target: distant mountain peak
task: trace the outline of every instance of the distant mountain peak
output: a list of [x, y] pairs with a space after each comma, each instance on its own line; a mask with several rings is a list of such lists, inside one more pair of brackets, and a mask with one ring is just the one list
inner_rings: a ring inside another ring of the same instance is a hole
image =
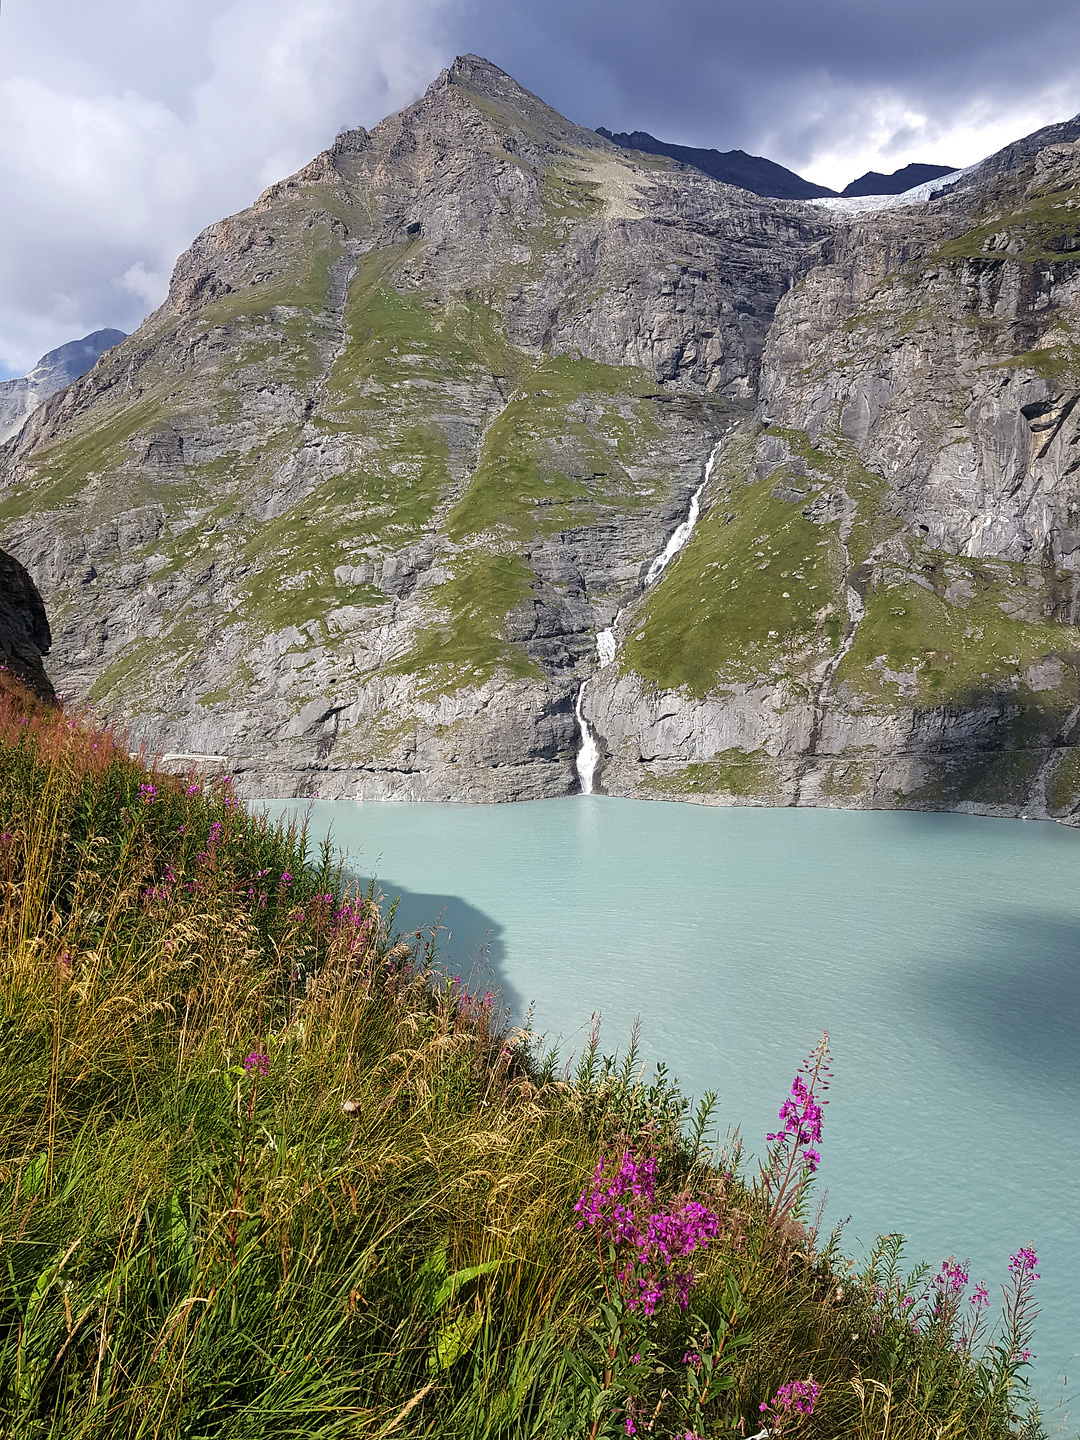
[[17, 432], [31, 412], [46, 399], [91, 369], [103, 353], [128, 338], [125, 333], [114, 329], [103, 329], [58, 347], [42, 356], [26, 376], [0, 382], [0, 444]]
[[864, 175], [849, 183], [841, 193], [844, 198], [854, 198], [875, 195], [902, 194], [915, 187], [956, 172], [957, 167], [932, 164], [912, 163], [889, 174], [869, 170]]
[[683, 146], [661, 141], [644, 131], [614, 133], [599, 126], [596, 133], [623, 148], [665, 155], [695, 167], [719, 181], [764, 197], [794, 200], [814, 199], [834, 196], [836, 192], [813, 183], [765, 157], [753, 156], [742, 150], [723, 152], [712, 149]]

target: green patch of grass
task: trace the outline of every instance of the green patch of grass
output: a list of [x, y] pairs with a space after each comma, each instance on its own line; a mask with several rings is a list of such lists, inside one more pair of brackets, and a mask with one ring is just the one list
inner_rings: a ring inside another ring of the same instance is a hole
[[[486, 531], [500, 531], [521, 539], [589, 523], [599, 507], [611, 504], [634, 507], [655, 498], [655, 484], [634, 483], [625, 464], [644, 461], [656, 431], [649, 409], [645, 379], [640, 372], [597, 364], [569, 354], [547, 358], [523, 379], [496, 420], [488, 427], [478, 467], [463, 495], [447, 519], [448, 533], [455, 539]], [[590, 401], [593, 413], [588, 422], [582, 418], [580, 402]], [[633, 419], [622, 412], [629, 405]]]
[[1080, 375], [1080, 346], [1063, 337], [1061, 343], [1042, 346], [993, 362], [992, 368], [1012, 368], [1030, 371], [1049, 381], [1056, 382], [1075, 382]]
[[[846, 681], [856, 692], [893, 703], [913, 703], [921, 707], [963, 705], [1004, 685], [1013, 686], [1027, 667], [1047, 655], [1077, 650], [1075, 628], [1049, 620], [1036, 623], [1010, 617], [1001, 607], [1027, 591], [1028, 567], [926, 552], [912, 546], [913, 564], [933, 588], [898, 573], [892, 581], [881, 581], [866, 595], [866, 610], [853, 645], [837, 671], [837, 681]], [[959, 578], [965, 580], [971, 596], [953, 603], [944, 596], [948, 583]], [[883, 666], [895, 673], [917, 673], [917, 685], [900, 692], [898, 683], [884, 677]], [[1040, 703], [1057, 712], [1063, 702], [1051, 691]], [[1031, 577], [1041, 582], [1040, 571]]]
[[564, 163], [550, 167], [543, 174], [542, 202], [545, 214], [553, 220], [580, 220], [596, 215], [602, 208], [603, 202], [596, 182], [585, 179], [572, 165]]
[[330, 373], [319, 413], [324, 423], [351, 427], [357, 415], [380, 410], [389, 403], [412, 405], [426, 385], [471, 380], [481, 373], [517, 379], [532, 361], [503, 338], [497, 316], [484, 304], [459, 300], [442, 301], [422, 292], [394, 286], [403, 260], [419, 241], [374, 249], [362, 258], [351, 282], [344, 315], [346, 342]]
[[247, 324], [233, 326], [234, 347], [222, 369], [221, 380], [226, 385], [254, 378], [262, 387], [274, 382], [302, 392], [307, 392], [324, 371], [323, 351], [328, 335], [316, 316], [308, 314], [270, 313], [245, 317]]
[[9, 522], [31, 510], [37, 512], [55, 510], [74, 502], [90, 476], [103, 474], [137, 458], [130, 443], [134, 436], [162, 422], [167, 413], [164, 397], [149, 397], [116, 413], [111, 419], [87, 429], [69, 440], [57, 442], [36, 454], [33, 461], [35, 473], [31, 484], [8, 494], [0, 504], [0, 524]]
[[988, 806], [1021, 806], [1030, 792], [1045, 757], [1042, 752], [1022, 749], [1005, 749], [983, 754], [944, 758], [936, 762], [933, 776], [919, 787], [903, 796], [904, 805], [909, 808], [927, 807], [937, 809], [964, 804]]
[[[951, 260], [976, 259], [989, 262], [1013, 261], [1023, 264], [1051, 264], [1080, 261], [1080, 186], [1041, 192], [1022, 200], [1015, 209], [991, 217], [964, 234], [944, 243], [932, 259]], [[993, 249], [986, 247], [996, 239]]]
[[[778, 472], [748, 483], [744, 480], [754, 436], [745, 437], [730, 448], [723, 462], [729, 487], [702, 517], [686, 547], [646, 597], [621, 654], [623, 665], [664, 690], [683, 688], [702, 698], [724, 681], [752, 680], [805, 667], [807, 654], [823, 651], [828, 643], [823, 612], [842, 604], [843, 554], [836, 521], [819, 526], [802, 514], [812, 496], [805, 479]], [[806, 502], [794, 503], [775, 497], [774, 488], [785, 483], [806, 488]]]
[[822, 769], [821, 786], [822, 794], [831, 799], [843, 800], [866, 797], [868, 787], [868, 772], [880, 757], [870, 753], [862, 755], [853, 750], [847, 750], [841, 757], [825, 759]]
[[466, 686], [479, 686], [499, 670], [521, 678], [543, 678], [543, 672], [522, 647], [506, 638], [506, 616], [527, 598], [536, 576], [515, 556], [468, 554], [459, 557], [454, 577], [428, 591], [431, 605], [443, 615], [419, 632], [409, 652], [386, 669], [391, 673], [417, 675], [423, 694], [450, 693]]
[[[193, 607], [187, 606], [171, 614], [167, 628], [157, 635], [138, 635], [124, 646], [117, 657], [99, 672], [90, 690], [89, 698], [92, 704], [114, 704], [118, 696], [123, 697], [134, 710], [143, 713], [160, 708], [160, 692], [168, 688], [166, 676], [178, 680], [207, 645], [205, 617]], [[158, 694], [146, 687], [147, 674], [155, 675]]]
[[[326, 306], [333, 263], [343, 255], [344, 242], [340, 232], [328, 218], [300, 231], [299, 239], [284, 226], [280, 229], [273, 255], [273, 262], [277, 272], [271, 281], [246, 286], [216, 298], [204, 306], [199, 313], [200, 321], [210, 326], [231, 324], [242, 317], [265, 316], [278, 307], [299, 308], [318, 313]], [[283, 254], [287, 262], [282, 269]]]
[[726, 794], [742, 798], [767, 798], [775, 786], [775, 764], [764, 751], [747, 751], [735, 747], [718, 753], [708, 761], [689, 764], [671, 775], [649, 775], [644, 783], [650, 791], [673, 796], [716, 795]]
[[1072, 812], [1080, 799], [1080, 749], [1071, 745], [1059, 750], [1054, 759], [1054, 764], [1047, 785], [1047, 806], [1051, 814], [1060, 816]]

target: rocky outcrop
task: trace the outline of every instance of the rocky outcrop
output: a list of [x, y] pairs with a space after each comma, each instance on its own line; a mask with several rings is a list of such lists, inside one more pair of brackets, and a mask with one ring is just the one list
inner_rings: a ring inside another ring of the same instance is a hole
[[43, 356], [26, 376], [0, 382], [0, 443], [6, 441], [19, 430], [32, 411], [46, 399], [82, 375], [93, 366], [105, 350], [118, 344], [126, 338], [123, 331], [104, 329], [59, 347]]
[[44, 605], [31, 577], [23, 566], [11, 556], [0, 550], [0, 665], [32, 689], [43, 699], [55, 701], [55, 694], [43, 664], [43, 657], [48, 654], [51, 644], [50, 628]]
[[[0, 537], [34, 572], [51, 607], [58, 680], [157, 752], [226, 756], [248, 793], [493, 800], [560, 795], [577, 788], [578, 707], [599, 745], [601, 789], [731, 803], [906, 805], [1071, 816], [1080, 788], [1076, 565], [1080, 550], [1080, 362], [1074, 345], [1080, 200], [1076, 121], [1018, 142], [928, 200], [862, 214], [757, 197], [661, 156], [628, 151], [566, 121], [487, 62], [463, 56], [417, 103], [371, 130], [350, 131], [302, 171], [201, 235], [178, 263], [166, 305], [89, 373], [39, 407], [1, 454]], [[689, 541], [659, 575], [649, 570], [699, 495], [700, 518]]]

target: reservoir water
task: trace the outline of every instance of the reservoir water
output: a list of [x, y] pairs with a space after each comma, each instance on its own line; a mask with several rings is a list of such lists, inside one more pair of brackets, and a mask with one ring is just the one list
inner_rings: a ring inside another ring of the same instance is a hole
[[1080, 989], [1080, 835], [1062, 826], [952, 815], [800, 809], [714, 808], [583, 795], [559, 800], [490, 806], [314, 802], [309, 823], [313, 839], [330, 831], [355, 874], [378, 877], [403, 931], [443, 923], [442, 953], [449, 970], [496, 988], [519, 1019], [533, 1006], [533, 1026], [568, 1053], [581, 1046], [594, 1014], [602, 1015], [604, 1049], [624, 1046], [637, 1016], [647, 1055], [665, 1061], [687, 1092], [718, 1091], [720, 1131], [739, 1125], [749, 1149], [760, 1149], [798, 1065], [826, 1027], [835, 1057], [818, 1192], [828, 1191], [824, 1229], [848, 1216], [843, 1249], [859, 1261], [877, 1233], [904, 1231], [910, 1261], [971, 1258], [971, 1280], [985, 1279], [999, 1299], [1009, 1255], [1031, 1244], [1042, 1261], [1035, 1377], [1051, 1434], [1063, 1428], [1080, 1378]]

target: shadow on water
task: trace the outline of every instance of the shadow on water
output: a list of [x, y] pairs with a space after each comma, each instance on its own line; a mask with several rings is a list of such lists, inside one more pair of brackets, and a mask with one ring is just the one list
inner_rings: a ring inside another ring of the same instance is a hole
[[[471, 991], [490, 989], [499, 995], [502, 1006], [519, 1022], [525, 1011], [519, 993], [507, 982], [505, 971], [506, 951], [503, 925], [458, 895], [414, 892], [386, 877], [377, 875], [375, 879], [376, 892], [382, 894], [384, 912], [396, 902], [393, 929], [402, 936], [408, 937], [420, 932], [428, 935], [436, 926], [435, 963], [449, 975], [460, 975]], [[349, 875], [366, 889], [371, 877], [350, 871]]]
[[1015, 1073], [1041, 1083], [1080, 1085], [1080, 1046], [1075, 1039], [1080, 1031], [1080, 918], [1015, 909], [999, 915], [988, 914], [977, 945], [969, 953], [943, 962], [939, 958], [914, 972], [917, 995], [929, 1026], [941, 1037], [979, 1050], [978, 1058], [996, 1067], [1015, 1066]]

